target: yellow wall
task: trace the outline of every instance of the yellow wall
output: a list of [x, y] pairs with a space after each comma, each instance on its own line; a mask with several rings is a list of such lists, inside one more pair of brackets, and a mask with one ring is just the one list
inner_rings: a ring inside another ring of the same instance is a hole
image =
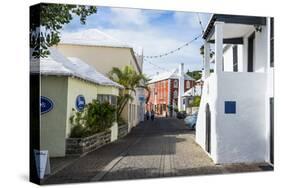
[[66, 130], [65, 135], [66, 133], [66, 137], [70, 137], [69, 136], [71, 129], [71, 124], [69, 120], [69, 119], [73, 114], [72, 108], [76, 109], [75, 105], [76, 99], [78, 95], [83, 95], [85, 99], [86, 103], [86, 104], [97, 98], [97, 85], [90, 82], [84, 81], [85, 80], [69, 77], [68, 80], [68, 84], [67, 111], [67, 115]]
[[118, 96], [119, 94], [119, 89], [115, 87], [103, 86], [99, 85], [98, 88], [97, 92], [99, 93], [97, 94], [105, 94]]
[[69, 136], [71, 129], [71, 124], [69, 119], [73, 113], [72, 108], [76, 109], [75, 108], [76, 97], [79, 95], [83, 95], [85, 97], [86, 103], [88, 103], [97, 98], [97, 94], [118, 95], [118, 88], [106, 86], [102, 86], [76, 78], [71, 77], [53, 76], [41, 76], [41, 95], [49, 98], [53, 101], [54, 105], [53, 109], [49, 112], [41, 115], [40, 149], [49, 151], [49, 156], [54, 157], [65, 156], [65, 139]]
[[66, 107], [67, 103], [67, 77], [51, 76], [41, 76], [41, 96], [47, 97], [53, 101], [54, 105], [51, 111], [41, 115], [40, 143], [40, 150], [48, 150], [50, 156], [65, 156], [65, 145], [66, 117], [67, 111]]
[[79, 58], [88, 64], [93, 66], [95, 68], [100, 72], [106, 75], [107, 74], [112, 70], [112, 67], [117, 67], [121, 68], [125, 66], [126, 65], [131, 65], [136, 69], [134, 70], [138, 71], [135, 60], [134, 59], [129, 48], [123, 48], [107, 47], [95, 46], [77, 45], [63, 44], [59, 44], [57, 47], [62, 54], [68, 57], [77, 57]]
[[74, 78], [69, 77], [68, 82], [68, 92], [67, 111], [67, 121], [66, 136], [68, 137], [70, 133], [71, 129], [71, 124], [69, 120], [69, 119], [73, 114], [72, 108], [76, 109], [75, 108], [76, 97], [79, 95], [83, 95], [85, 97], [86, 103], [86, 104], [90, 102], [94, 99], [97, 99], [97, 95], [99, 94], [118, 95], [118, 88], [113, 87], [109, 86], [104, 86], [91, 83], [80, 79]]

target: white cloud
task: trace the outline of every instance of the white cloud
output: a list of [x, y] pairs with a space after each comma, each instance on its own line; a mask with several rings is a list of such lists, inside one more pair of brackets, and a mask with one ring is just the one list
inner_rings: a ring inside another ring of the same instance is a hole
[[[182, 41], [175, 38], [170, 38], [169, 35], [165, 35], [160, 31], [150, 28], [152, 29], [144, 29], [140, 31], [135, 30], [113, 29], [103, 29], [104, 32], [120, 40], [132, 45], [136, 48], [140, 46], [144, 49], [144, 55], [148, 56], [153, 55], [158, 55], [169, 51], [177, 48], [187, 41]], [[171, 69], [177, 68], [179, 63], [185, 63], [185, 69], [201, 69], [201, 59], [199, 51], [198, 44], [193, 43], [179, 51], [176, 52], [168, 56], [162, 58], [156, 59], [147, 59], [155, 64], [168, 70], [173, 70]], [[144, 71], [148, 74], [154, 74], [158, 71], [164, 71], [148, 63], [144, 63]]]
[[[200, 33], [200, 27], [196, 13], [176, 12], [145, 10], [136, 9], [114, 8], [102, 10], [92, 19], [96, 24], [89, 28], [96, 28], [100, 30], [122, 42], [130, 44], [136, 49], [143, 47], [144, 55], [149, 56], [162, 54], [175, 49], [187, 42]], [[151, 62], [168, 70], [171, 70], [178, 67], [178, 63], [185, 63], [185, 69], [202, 69], [202, 57], [200, 56], [199, 49], [202, 42], [198, 41], [168, 56], [157, 59], [150, 59]], [[144, 63], [144, 72], [150, 75], [162, 70], [148, 63]], [[209, 17], [209, 14], [199, 14], [202, 20], [203, 24], [206, 24]]]
[[197, 13], [193, 12], [195, 13], [177, 12], [175, 12], [173, 16], [177, 24], [182, 25], [183, 25], [188, 28], [199, 29], [201, 29], [200, 23], [199, 20], [200, 20], [203, 26], [203, 29], [205, 29], [205, 27], [208, 22], [210, 16], [209, 14]]
[[111, 19], [109, 20], [111, 23], [111, 24], [119, 27], [126, 26], [133, 26], [131, 25], [139, 26], [143, 26], [147, 24], [148, 24], [149, 19], [142, 10], [138, 9], [133, 9], [115, 8], [111, 8]]

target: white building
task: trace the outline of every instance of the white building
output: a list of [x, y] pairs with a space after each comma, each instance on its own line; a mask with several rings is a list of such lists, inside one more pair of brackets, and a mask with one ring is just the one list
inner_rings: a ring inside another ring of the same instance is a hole
[[197, 80], [196, 83], [196, 85], [191, 88], [185, 92], [182, 96], [182, 100], [184, 101], [183, 104], [184, 108], [188, 113], [192, 113], [192, 111], [190, 111], [191, 105], [193, 101], [194, 97], [196, 97], [196, 96], [200, 97], [202, 93], [203, 85], [199, 84], [198, 83], [202, 82], [199, 80]]
[[210, 43], [214, 43], [215, 55], [214, 73], [210, 73], [210, 64], [209, 55], [204, 55], [204, 70], [203, 77], [204, 83], [201, 101], [196, 128], [196, 140], [199, 144], [210, 156], [216, 164], [227, 163], [240, 163], [267, 162], [273, 164], [273, 101], [274, 97], [273, 86], [273, 75], [274, 71], [273, 58], [273, 18], [248, 16], [241, 16], [214, 14], [211, 18], [203, 36], [205, 40], [204, 49], [204, 54], [209, 54]]

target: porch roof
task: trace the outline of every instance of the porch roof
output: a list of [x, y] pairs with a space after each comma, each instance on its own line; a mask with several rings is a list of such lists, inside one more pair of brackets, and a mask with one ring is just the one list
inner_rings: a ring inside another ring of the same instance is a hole
[[[238, 24], [241, 29], [245, 31], [246, 30], [253, 26], [257, 26], [266, 25], [266, 17], [249, 16], [235, 15], [215, 14], [213, 14], [207, 26], [203, 35], [203, 39], [210, 39], [214, 32], [214, 23], [217, 21], [223, 22], [229, 25], [230, 27]], [[224, 42], [240, 42], [239, 36], [239, 32], [238, 34], [236, 29], [235, 32], [237, 33], [236, 36], [231, 38], [231, 41], [227, 41], [227, 40]], [[234, 41], [232, 40], [235, 39]]]

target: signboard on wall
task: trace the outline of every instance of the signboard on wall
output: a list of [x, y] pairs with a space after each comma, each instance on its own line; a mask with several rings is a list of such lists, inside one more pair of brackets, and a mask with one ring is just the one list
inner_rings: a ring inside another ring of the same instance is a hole
[[45, 175], [46, 175], [50, 174], [50, 162], [48, 152], [47, 150], [34, 150], [35, 159], [36, 167], [37, 174], [40, 179], [43, 179]]
[[85, 99], [83, 95], [79, 95], [76, 97], [76, 100], [75, 104], [76, 108], [78, 111], [82, 111], [84, 108], [86, 104], [86, 103]]
[[144, 102], [145, 100], [145, 96], [139, 96], [139, 101]]
[[40, 104], [41, 114], [47, 113], [48, 112], [52, 110], [53, 108], [53, 104], [52, 100], [44, 96], [41, 96], [40, 99]]

